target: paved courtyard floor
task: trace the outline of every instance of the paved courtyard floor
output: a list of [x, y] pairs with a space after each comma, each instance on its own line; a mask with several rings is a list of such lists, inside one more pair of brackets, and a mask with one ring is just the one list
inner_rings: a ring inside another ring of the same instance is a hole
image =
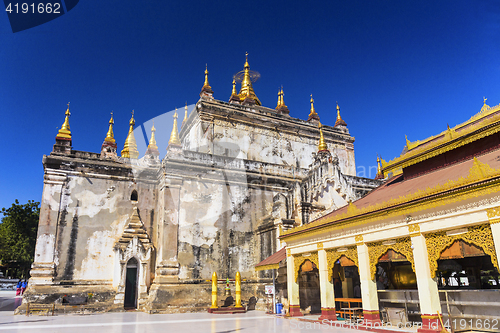
[[126, 312], [85, 315], [28, 316], [20, 315], [13, 316], [14, 308], [20, 304], [21, 298], [15, 298], [15, 292], [8, 292], [0, 291], [0, 332], [43, 332], [88, 333], [117, 332], [115, 333], [144, 332], [152, 333], [159, 332], [201, 333], [205, 332], [216, 333], [237, 333], [254, 332], [258, 333], [275, 332], [327, 332], [350, 333], [367, 332], [359, 330], [338, 327], [292, 319], [287, 319], [271, 315], [267, 315], [261, 311], [250, 311], [244, 314], [222, 314], [196, 313], [174, 314], [148, 314], [141, 312]]

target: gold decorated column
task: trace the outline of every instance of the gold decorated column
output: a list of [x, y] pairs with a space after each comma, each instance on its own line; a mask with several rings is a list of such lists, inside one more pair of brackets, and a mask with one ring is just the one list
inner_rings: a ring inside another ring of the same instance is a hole
[[302, 313], [300, 312], [299, 291], [299, 284], [295, 277], [295, 269], [298, 269], [298, 267], [295, 267], [294, 258], [290, 253], [290, 249], [287, 249], [287, 285], [289, 305], [289, 316], [302, 316]]
[[325, 319], [330, 320], [337, 320], [335, 306], [335, 302], [333, 285], [331, 281], [329, 281], [328, 263], [326, 251], [323, 249], [323, 245], [324, 244], [320, 243], [317, 245], [318, 249], [319, 276], [320, 284], [321, 312], [321, 316], [319, 318], [321, 321]]
[[432, 278], [426, 241], [424, 236], [420, 232], [419, 224], [413, 224], [408, 226], [412, 244], [418, 293], [420, 305], [420, 309], [422, 321], [422, 326], [417, 332], [441, 332], [443, 328], [440, 323], [438, 313], [441, 313], [441, 307], [438, 289], [437, 280], [436, 278]]
[[357, 247], [359, 271], [361, 286], [361, 290], [363, 313], [365, 323], [372, 323], [370, 324], [380, 323], [380, 319], [377, 289], [376, 283], [371, 277], [369, 253], [368, 246], [364, 243], [362, 235], [359, 235], [355, 237]]
[[212, 303], [210, 308], [212, 309], [216, 309], [218, 308], [217, 301], [217, 276], [216, 272], [213, 272], [212, 277]]
[[240, 308], [242, 307], [241, 300], [241, 276], [239, 270], [237, 273], [236, 271], [235, 282], [235, 291], [236, 296], [235, 303], [235, 307]]

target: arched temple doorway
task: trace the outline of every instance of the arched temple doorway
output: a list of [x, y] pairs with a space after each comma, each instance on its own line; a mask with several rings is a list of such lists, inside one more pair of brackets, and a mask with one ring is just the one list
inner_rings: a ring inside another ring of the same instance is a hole
[[461, 240], [455, 240], [453, 244], [443, 250], [437, 262], [438, 265], [436, 274], [438, 278], [438, 285], [440, 289], [500, 289], [500, 276], [498, 270], [493, 264], [490, 256], [486, 254], [482, 248], [474, 244]]
[[310, 306], [310, 314], [321, 313], [320, 287], [319, 280], [319, 271], [317, 267], [314, 263], [309, 260], [306, 260], [300, 265], [298, 277], [300, 308], [307, 311]]
[[417, 289], [416, 275], [412, 268], [411, 262], [402, 254], [391, 249], [388, 249], [386, 253], [381, 256], [378, 261], [376, 277], [377, 287], [378, 290], [390, 290]]
[[137, 297], [138, 285], [139, 267], [138, 262], [135, 258], [131, 258], [127, 263], [126, 267], [125, 286], [124, 304], [124, 308], [137, 308]]

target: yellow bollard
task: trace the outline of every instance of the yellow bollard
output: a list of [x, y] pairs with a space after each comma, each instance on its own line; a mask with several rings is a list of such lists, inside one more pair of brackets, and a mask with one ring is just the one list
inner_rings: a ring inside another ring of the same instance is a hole
[[242, 307], [241, 300], [241, 277], [240, 272], [238, 272], [236, 273], [235, 282], [235, 287], [236, 291], [235, 292], [236, 296], [235, 303], [235, 307], [240, 308]]
[[218, 308], [217, 301], [217, 275], [215, 271], [212, 276], [212, 303], [210, 308], [213, 309], [214, 309]]

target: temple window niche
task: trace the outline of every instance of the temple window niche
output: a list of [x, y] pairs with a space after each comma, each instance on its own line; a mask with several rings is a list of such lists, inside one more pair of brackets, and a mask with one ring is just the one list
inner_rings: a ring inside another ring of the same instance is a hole
[[137, 202], [138, 200], [138, 195], [136, 190], [133, 190], [131, 194], [131, 196], [130, 200], [133, 202]]

